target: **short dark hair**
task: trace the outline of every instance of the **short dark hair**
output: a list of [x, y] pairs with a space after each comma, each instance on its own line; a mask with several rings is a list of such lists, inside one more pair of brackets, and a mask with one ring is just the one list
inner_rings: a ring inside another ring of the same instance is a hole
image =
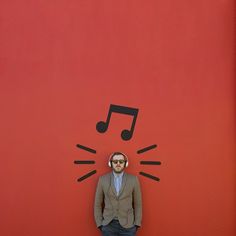
[[111, 155], [110, 159], [112, 162], [113, 157], [116, 155], [122, 155], [124, 157], [125, 161], [127, 161], [127, 157], [124, 153], [120, 152], [115, 152]]

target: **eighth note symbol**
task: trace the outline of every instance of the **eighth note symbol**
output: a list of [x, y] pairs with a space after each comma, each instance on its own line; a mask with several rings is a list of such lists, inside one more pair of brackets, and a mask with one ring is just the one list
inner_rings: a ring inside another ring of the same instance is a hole
[[131, 139], [133, 134], [136, 121], [139, 109], [127, 107], [116, 105], [111, 104], [109, 110], [106, 122], [102, 121], [98, 122], [96, 126], [97, 131], [101, 133], [103, 133], [107, 131], [109, 124], [112, 112], [129, 115], [133, 116], [133, 119], [132, 124], [130, 130], [128, 130], [126, 129], [121, 132], [121, 135], [122, 139], [126, 141]]

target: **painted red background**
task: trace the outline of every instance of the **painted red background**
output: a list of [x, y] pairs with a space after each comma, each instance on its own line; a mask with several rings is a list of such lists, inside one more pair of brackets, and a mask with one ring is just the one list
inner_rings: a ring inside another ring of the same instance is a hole
[[[235, 222], [236, 218], [235, 211], [235, 76], [234, 55], [235, 11], [233, 0], [203, 0], [199, 1], [179, 0], [156, 1], [71, 0], [9, 1], [3, 0], [0, 4], [1, 25], [0, 30], [0, 40], [1, 148], [0, 183], [1, 188], [0, 203], [0, 234], [4, 236], [68, 236], [82, 235], [86, 236], [99, 235], [93, 219], [93, 201], [96, 183], [99, 176], [109, 170], [106, 164], [108, 155], [115, 150], [122, 150], [129, 156], [130, 165], [126, 171], [138, 175], [141, 183], [143, 195], [143, 226], [137, 235], [164, 236], [232, 236], [236, 234]], [[105, 134], [98, 133], [95, 128], [97, 122], [105, 118], [110, 104], [124, 105], [140, 109], [133, 138], [127, 142], [120, 139], [120, 131], [130, 125], [131, 117], [114, 114], [109, 129]], [[152, 144], [158, 144], [158, 148], [142, 155], [137, 155], [135, 151]], [[162, 166], [140, 166], [139, 160], [157, 160], [162, 162]], [[73, 164], [74, 160], [88, 160], [96, 160], [95, 166], [81, 166]], [[91, 154], [76, 148], [77, 142], [97, 150], [97, 154]], [[159, 183], [139, 175], [140, 170], [157, 176], [161, 179]], [[94, 169], [98, 170], [96, 174], [80, 183], [76, 179]]]

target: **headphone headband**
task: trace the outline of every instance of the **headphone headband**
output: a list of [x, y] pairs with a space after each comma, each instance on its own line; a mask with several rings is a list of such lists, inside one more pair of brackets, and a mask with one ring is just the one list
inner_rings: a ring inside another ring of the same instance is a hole
[[111, 167], [112, 167], [112, 162], [111, 164], [113, 156], [117, 155], [121, 155], [124, 156], [125, 162], [125, 167], [128, 167], [128, 159], [127, 155], [123, 154], [125, 153], [119, 152], [113, 152], [109, 157], [108, 166]]

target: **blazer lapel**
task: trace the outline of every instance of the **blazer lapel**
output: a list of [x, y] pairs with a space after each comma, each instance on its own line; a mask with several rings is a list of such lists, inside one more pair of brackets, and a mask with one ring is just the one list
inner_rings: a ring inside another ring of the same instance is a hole
[[116, 191], [114, 184], [114, 176], [112, 171], [110, 175], [110, 179], [111, 183], [110, 181], [111, 185], [111, 188], [114, 195], [117, 196]]
[[120, 191], [118, 196], [120, 196], [122, 193], [125, 187], [127, 179], [127, 174], [124, 172], [122, 180], [122, 183]]

